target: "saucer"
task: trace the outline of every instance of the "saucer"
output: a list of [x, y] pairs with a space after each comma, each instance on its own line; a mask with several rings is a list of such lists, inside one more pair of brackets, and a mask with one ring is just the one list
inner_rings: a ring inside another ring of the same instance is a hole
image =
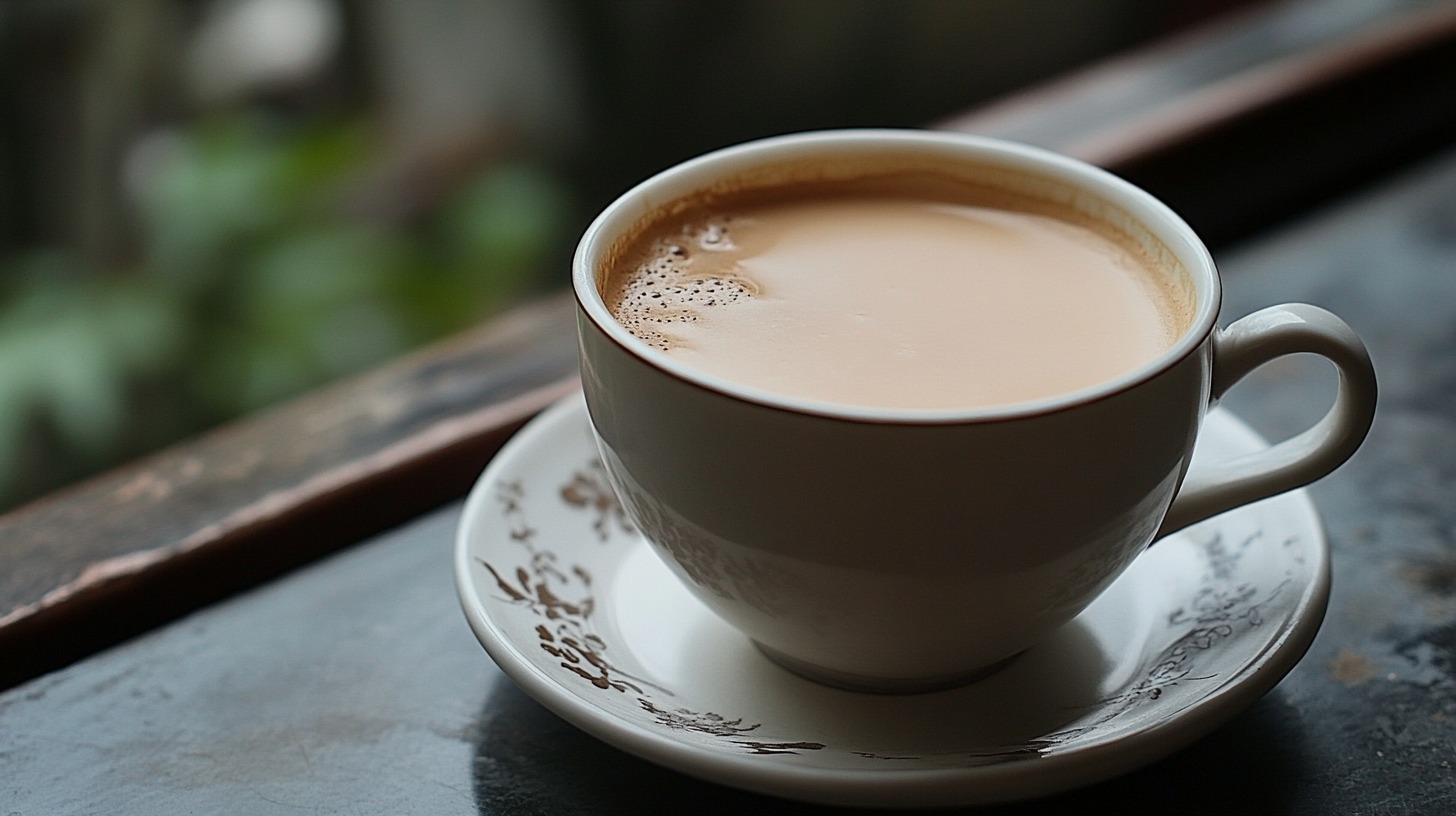
[[[456, 583], [466, 618], [488, 653], [527, 693], [577, 727], [629, 753], [711, 782], [821, 804], [906, 807], [984, 804], [1040, 796], [1114, 776], [1163, 757], [1214, 729], [1271, 689], [1303, 656], [1322, 622], [1330, 587], [1328, 547], [1308, 495], [1299, 490], [1237, 509], [1168, 537], [1150, 549], [1077, 619], [991, 677], [953, 690], [913, 695], [873, 695], [835, 689], [807, 681], [777, 666], [691, 596], [636, 533], [606, 483], [579, 393], [550, 408], [516, 436], [485, 470], [466, 503], [455, 546]], [[1262, 448], [1266, 443], [1232, 414], [1217, 408], [1207, 418], [1195, 457], [1221, 458]]]

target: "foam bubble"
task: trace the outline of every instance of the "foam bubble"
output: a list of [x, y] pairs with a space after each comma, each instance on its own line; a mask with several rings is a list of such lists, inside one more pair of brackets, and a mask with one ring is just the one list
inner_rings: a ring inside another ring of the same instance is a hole
[[728, 219], [724, 217], [719, 219], [711, 220], [699, 227], [695, 228], [689, 227], [685, 231], [692, 241], [700, 248], [706, 251], [722, 252], [731, 251], [736, 248], [728, 229]]
[[729, 305], [758, 294], [758, 285], [741, 273], [733, 253], [736, 248], [726, 218], [716, 218], [702, 223], [685, 225], [678, 235], [653, 242], [640, 260], [630, 265], [615, 283], [608, 305], [614, 317], [635, 336], [656, 347], [666, 350], [679, 343], [664, 327], [698, 321], [703, 309]]

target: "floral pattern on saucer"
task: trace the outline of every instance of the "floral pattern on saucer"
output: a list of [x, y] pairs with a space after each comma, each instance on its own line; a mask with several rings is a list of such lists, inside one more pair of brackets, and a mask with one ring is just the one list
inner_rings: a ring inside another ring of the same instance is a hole
[[[528, 609], [542, 621], [534, 628], [541, 650], [560, 661], [559, 668], [599, 689], [637, 695], [637, 702], [662, 728], [724, 738], [754, 754], [778, 754], [825, 748], [824, 744], [808, 741], [778, 742], [742, 739], [761, 727], [761, 723], [744, 724], [743, 718], [730, 719], [720, 714], [665, 706], [654, 698], [674, 696], [673, 692], [619, 669], [607, 658], [609, 644], [592, 629], [591, 616], [596, 607], [591, 573], [580, 564], [564, 565], [555, 551], [541, 548], [536, 541], [539, 531], [527, 520], [525, 488], [519, 480], [501, 482], [495, 495], [511, 541], [520, 546], [523, 560], [512, 568], [499, 568], [477, 555], [474, 560], [489, 573], [506, 602]], [[611, 544], [614, 534], [627, 538], [636, 533], [609, 487], [599, 460], [592, 459], [576, 470], [554, 493], [569, 507], [591, 514], [590, 528], [602, 544]]]
[[[862, 695], [814, 685], [771, 664], [687, 594], [641, 539], [607, 485], [579, 398], [549, 411], [500, 454], [472, 493], [462, 523], [455, 569], [467, 618], [498, 664], [544, 704], [603, 739], [664, 764], [728, 784], [827, 803], [970, 804], [1041, 793], [1111, 775], [1176, 749], [1257, 699], [1296, 663], [1319, 626], [1328, 592], [1327, 549], [1313, 508], [1301, 492], [1266, 500], [1193, 527], [1154, 546], [1055, 642], [1034, 648], [996, 675], [968, 687], [923, 695]], [[1262, 444], [1230, 415], [1214, 412], [1201, 445], [1224, 457]], [[882, 772], [901, 776], [898, 787], [870, 788]]]

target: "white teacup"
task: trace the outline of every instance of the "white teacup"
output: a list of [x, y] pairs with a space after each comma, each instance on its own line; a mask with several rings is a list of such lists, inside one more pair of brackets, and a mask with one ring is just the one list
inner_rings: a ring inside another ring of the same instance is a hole
[[[662, 172], [619, 197], [587, 229], [574, 260], [583, 383], [591, 420], [609, 477], [635, 523], [696, 596], [780, 663], [808, 677], [840, 686], [883, 691], [925, 690], [964, 682], [1004, 663], [1075, 617], [1155, 539], [1223, 511], [1309, 483], [1331, 472], [1357, 449], [1369, 429], [1377, 402], [1374, 372], [1363, 343], [1343, 321], [1303, 303], [1269, 307], [1219, 329], [1220, 280], [1209, 253], [1188, 225], [1154, 197], [1098, 168], [1039, 149], [955, 133], [851, 129], [772, 138], [714, 152]], [[636, 338], [611, 316], [599, 287], [603, 265], [621, 239], [679, 199], [789, 167], [843, 173], [868, 157], [888, 154], [1035, 181], [1098, 217], [1115, 219], [1184, 269], [1196, 303], [1191, 324], [1168, 350], [1134, 371], [1089, 389], [1006, 407], [927, 412], [840, 406], [771, 394], [703, 373]], [[1260, 453], [1188, 473], [1191, 452], [1206, 410], [1238, 379], [1273, 358], [1302, 351], [1325, 356], [1340, 372], [1333, 409], [1311, 429]]]

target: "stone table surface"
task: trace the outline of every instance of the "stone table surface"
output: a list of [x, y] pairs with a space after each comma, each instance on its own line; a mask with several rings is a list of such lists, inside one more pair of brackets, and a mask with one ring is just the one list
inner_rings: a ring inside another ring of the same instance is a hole
[[[586, 736], [532, 701], [496, 668], [474, 640], [454, 599], [450, 554], [459, 503], [88, 659], [0, 694], [0, 814], [529, 814], [834, 812], [722, 788], [649, 765]], [[1344, 316], [1371, 346], [1382, 384], [1381, 408], [1368, 443], [1347, 465], [1311, 489], [1334, 549], [1334, 591], [1325, 625], [1306, 658], [1270, 694], [1207, 738], [1147, 768], [1073, 793], [985, 812], [1090, 813], [1442, 814], [1456, 812], [1456, 376], [1456, 158], [1456, 152], [1221, 254], [1228, 316], [1287, 299], [1315, 302]], [[1333, 377], [1320, 366], [1296, 359], [1264, 367], [1239, 386], [1225, 403], [1271, 439], [1299, 430], [1328, 403]]]

